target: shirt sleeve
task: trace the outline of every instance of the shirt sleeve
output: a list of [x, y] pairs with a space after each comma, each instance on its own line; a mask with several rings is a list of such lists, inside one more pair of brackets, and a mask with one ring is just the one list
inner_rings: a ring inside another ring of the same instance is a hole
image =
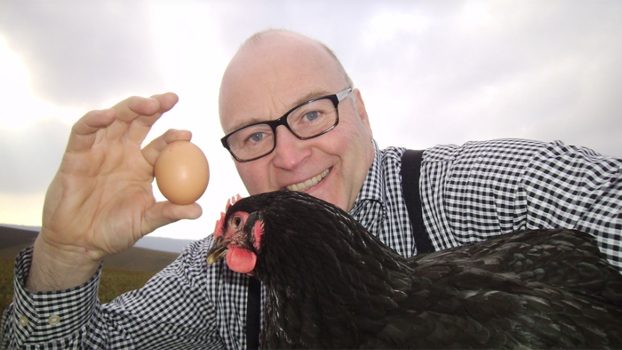
[[481, 240], [496, 235], [522, 229], [553, 228], [567, 228], [576, 229], [592, 234], [596, 239], [600, 249], [607, 257], [610, 263], [622, 271], [622, 160], [602, 155], [587, 148], [567, 145], [558, 141], [548, 143], [528, 140], [503, 139], [479, 142], [470, 142], [460, 146], [437, 146], [424, 153], [420, 185], [422, 196], [425, 224], [436, 249], [443, 249]]
[[30, 266], [32, 248], [27, 249], [20, 253], [16, 261], [14, 285], [14, 300], [5, 313], [0, 347], [10, 349], [70, 349], [77, 348], [100, 349], [159, 349], [182, 348], [186, 349], [203, 348], [222, 348], [217, 329], [215, 308], [207, 293], [205, 278], [206, 264], [202, 240], [190, 246], [171, 264], [153, 277], [140, 289], [123, 294], [108, 304], [98, 303], [97, 292], [101, 269], [87, 282], [80, 286], [63, 291], [32, 293], [25, 288], [25, 282]]

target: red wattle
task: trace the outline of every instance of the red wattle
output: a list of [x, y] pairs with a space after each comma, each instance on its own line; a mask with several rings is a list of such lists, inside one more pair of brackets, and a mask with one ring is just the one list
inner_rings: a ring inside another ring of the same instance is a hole
[[229, 268], [234, 271], [240, 273], [249, 274], [254, 270], [257, 258], [256, 254], [246, 249], [241, 248], [233, 246], [229, 246], [226, 256], [226, 262]]
[[256, 221], [252, 229], [252, 233], [254, 240], [253, 245], [255, 249], [260, 250], [261, 248], [261, 241], [263, 234], [264, 231], [263, 226], [263, 221], [257, 220], [259, 221]]

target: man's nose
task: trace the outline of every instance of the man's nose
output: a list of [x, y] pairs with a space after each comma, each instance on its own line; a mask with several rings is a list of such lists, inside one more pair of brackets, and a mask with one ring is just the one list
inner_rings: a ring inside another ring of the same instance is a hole
[[273, 161], [274, 165], [280, 168], [290, 170], [295, 168], [310, 155], [310, 149], [305, 141], [298, 139], [286, 126], [278, 126], [276, 132], [276, 144]]

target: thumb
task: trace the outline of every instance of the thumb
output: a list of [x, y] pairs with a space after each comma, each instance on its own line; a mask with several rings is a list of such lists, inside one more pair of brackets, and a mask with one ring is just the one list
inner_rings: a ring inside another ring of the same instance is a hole
[[199, 204], [195, 203], [187, 205], [177, 205], [167, 201], [155, 203], [152, 207], [145, 211], [142, 227], [143, 236], [151, 232], [160, 227], [182, 219], [196, 219], [202, 215], [202, 209]]

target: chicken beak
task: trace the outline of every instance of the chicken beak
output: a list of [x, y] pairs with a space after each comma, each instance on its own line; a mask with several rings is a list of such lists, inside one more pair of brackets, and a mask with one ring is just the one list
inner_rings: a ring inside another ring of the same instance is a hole
[[210, 264], [210, 265], [219, 261], [226, 255], [227, 251], [227, 246], [223, 240], [216, 240], [213, 245], [210, 249], [207, 254], [207, 263]]

